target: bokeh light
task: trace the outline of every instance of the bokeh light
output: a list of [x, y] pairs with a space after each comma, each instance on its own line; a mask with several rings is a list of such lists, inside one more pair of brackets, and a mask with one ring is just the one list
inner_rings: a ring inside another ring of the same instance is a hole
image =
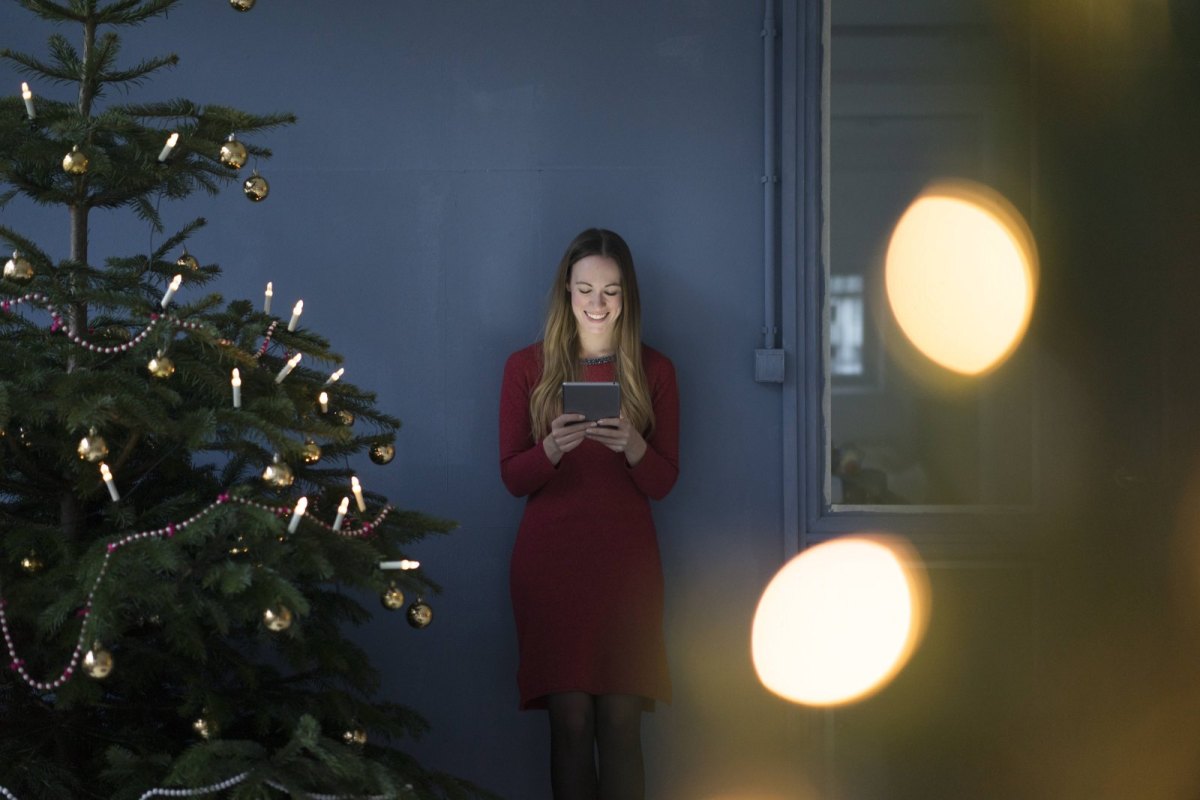
[[1036, 294], [1037, 260], [1033, 239], [1022, 217], [1002, 196], [982, 185], [957, 181], [934, 184], [917, 197], [897, 222], [888, 245], [885, 261], [885, 282], [888, 301], [897, 322], [911, 343], [933, 362], [963, 375], [978, 375], [1000, 364], [1017, 348], [1029, 324]]
[[914, 553], [900, 539], [863, 535], [838, 539], [811, 547], [788, 562], [768, 584], [758, 604], [752, 628], [752, 659], [761, 682], [771, 691], [791, 701], [808, 705], [837, 705], [865, 697], [883, 687], [903, 667], [921, 638], [928, 612], [928, 592], [924, 571]]

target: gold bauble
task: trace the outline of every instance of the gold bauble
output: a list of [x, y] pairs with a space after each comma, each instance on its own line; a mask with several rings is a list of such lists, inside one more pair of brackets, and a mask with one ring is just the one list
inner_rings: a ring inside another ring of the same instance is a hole
[[352, 426], [355, 421], [355, 415], [351, 412], [343, 409], [335, 412], [335, 417], [341, 425]]
[[302, 449], [302, 455], [305, 463], [310, 464], [318, 462], [322, 453], [320, 446], [311, 440], [306, 440], [305, 444]]
[[186, 271], [193, 272], [198, 270], [200, 265], [197, 259], [189, 253], [188, 253], [185, 247], [183, 254], [177, 259], [176, 264], [178, 267]]
[[270, 631], [279, 632], [286, 630], [291, 626], [293, 619], [292, 613], [286, 606], [280, 605], [279, 606], [266, 609], [263, 613], [263, 623]]
[[218, 728], [215, 722], [204, 717], [201, 717], [193, 721], [192, 726], [193, 730], [202, 738], [206, 740], [210, 739], [217, 734]]
[[390, 443], [378, 444], [371, 447], [369, 452], [369, 456], [372, 462], [379, 465], [385, 465], [389, 463], [393, 460], [395, 453], [395, 447]]
[[160, 353], [148, 362], [147, 367], [150, 373], [155, 377], [164, 379], [170, 377], [175, 372], [175, 367], [171, 359]]
[[31, 551], [28, 555], [21, 559], [20, 564], [22, 570], [28, 574], [34, 574], [43, 570], [44, 564], [35, 552]]
[[32, 264], [21, 255], [19, 251], [14, 251], [11, 259], [6, 262], [3, 271], [4, 278], [15, 281], [26, 281], [31, 279], [34, 275], [34, 270]]
[[356, 727], [343, 733], [343, 740], [347, 745], [364, 746], [367, 741], [367, 732], [361, 728]]
[[389, 610], [398, 610], [404, 607], [405, 597], [402, 591], [393, 583], [381, 594], [381, 602], [384, 607]]
[[65, 172], [74, 175], [81, 175], [87, 173], [89, 166], [89, 160], [86, 154], [79, 150], [78, 146], [73, 146], [72, 150], [63, 159], [62, 166]]
[[294, 475], [290, 467], [276, 455], [273, 463], [267, 466], [262, 473], [262, 479], [273, 487], [280, 488], [285, 488], [291, 485], [294, 480]]
[[236, 140], [235, 136], [231, 134], [226, 142], [221, 146], [219, 154], [219, 159], [221, 163], [235, 170], [240, 169], [245, 163], [249, 153], [243, 144]]
[[83, 658], [83, 668], [89, 676], [95, 679], [103, 679], [110, 674], [114, 666], [114, 660], [110, 652], [104, 649], [100, 643], [96, 642]]
[[246, 12], [251, 10], [255, 4], [256, 0], [229, 0], [231, 7], [235, 10], [241, 12]]
[[266, 198], [270, 191], [269, 182], [256, 172], [243, 182], [243, 191], [246, 197], [253, 202], [259, 202]]
[[433, 614], [431, 607], [419, 599], [410, 606], [407, 611], [407, 620], [409, 625], [418, 629], [426, 627], [432, 622]]
[[102, 436], [98, 435], [95, 428], [90, 428], [88, 435], [81, 439], [78, 445], [77, 450], [79, 457], [93, 463], [103, 460], [109, 454], [109, 449], [106, 442]]

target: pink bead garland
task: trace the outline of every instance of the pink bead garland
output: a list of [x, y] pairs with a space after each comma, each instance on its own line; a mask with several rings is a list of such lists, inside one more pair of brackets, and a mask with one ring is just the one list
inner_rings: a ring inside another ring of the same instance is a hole
[[[33, 688], [45, 692], [56, 690], [71, 678], [83, 653], [95, 595], [107, 571], [110, 559], [116, 551], [125, 545], [152, 538], [173, 538], [176, 533], [201, 519], [219, 506], [231, 502], [259, 509], [283, 518], [291, 514], [293, 510], [287, 507], [275, 507], [242, 498], [233, 498], [227, 493], [222, 493], [208, 506], [182, 522], [168, 523], [166, 527], [130, 534], [107, 544], [104, 560], [83, 606], [76, 614], [83, 619], [78, 639], [67, 665], [56, 679], [49, 681], [37, 681], [26, 671], [24, 660], [19, 658], [11, 634], [6, 614], [6, 600], [0, 596], [0, 628], [10, 660], [9, 668], [18, 673], [24, 682]], [[363, 523], [358, 530], [334, 530], [333, 526], [304, 513], [303, 518], [324, 529], [344, 537], [367, 537], [395, 507], [388, 505], [383, 508], [373, 521]]]
[[[157, 313], [151, 313], [149, 323], [128, 342], [115, 346], [101, 346], [74, 334], [68, 334], [68, 339], [73, 343], [91, 352], [106, 354], [119, 354], [127, 352], [137, 346], [149, 336], [155, 326], [164, 320], [168, 323], [187, 330], [198, 330], [204, 327], [201, 323], [182, 320], [176, 317], [162, 317]], [[32, 292], [11, 300], [6, 300], [0, 303], [0, 309], [8, 313], [13, 306], [28, 302], [35, 302], [49, 311], [52, 317], [51, 332], [56, 332], [62, 328], [62, 316], [58, 309], [50, 303], [47, 296], [38, 292]]]
[[[194, 789], [175, 789], [159, 788], [148, 790], [140, 796], [138, 800], [147, 800], [155, 796], [174, 797], [194, 797], [219, 792], [241, 784], [249, 777], [251, 772], [247, 771], [210, 785]], [[303, 796], [316, 800], [386, 800], [391, 795], [335, 795], [307, 793]], [[0, 794], [9, 800], [19, 799], [6, 788], [0, 785]], [[274, 781], [266, 780], [265, 784], [282, 792], [288, 791], [284, 786]], [[404, 789], [411, 791], [413, 787], [409, 783]]]

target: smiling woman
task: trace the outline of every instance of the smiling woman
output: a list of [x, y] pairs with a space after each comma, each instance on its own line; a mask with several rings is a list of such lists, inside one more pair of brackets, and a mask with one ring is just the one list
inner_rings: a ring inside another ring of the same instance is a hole
[[[514, 495], [528, 497], [512, 555], [510, 584], [520, 655], [518, 678], [521, 708], [548, 708], [551, 726], [553, 787], [556, 800], [597, 797], [636, 800], [644, 795], [639, 713], [671, 697], [663, 633], [663, 575], [650, 502], [668, 494], [678, 475], [678, 399], [673, 366], [666, 357], [641, 343], [637, 279], [628, 245], [613, 231], [589, 229], [575, 238], [562, 259], [553, 285], [543, 340], [511, 355], [505, 367], [500, 410], [500, 458], [502, 479]], [[622, 406], [618, 417], [589, 421], [581, 414], [563, 413], [563, 382], [618, 382]]]

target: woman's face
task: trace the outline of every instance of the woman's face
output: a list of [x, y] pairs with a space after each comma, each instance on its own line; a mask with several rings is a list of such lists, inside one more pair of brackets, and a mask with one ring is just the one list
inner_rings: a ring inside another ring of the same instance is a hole
[[569, 282], [572, 310], [582, 337], [592, 338], [599, 337], [604, 338], [611, 337], [622, 310], [622, 293], [620, 269], [613, 259], [598, 255], [591, 255], [578, 260], [570, 269]]

